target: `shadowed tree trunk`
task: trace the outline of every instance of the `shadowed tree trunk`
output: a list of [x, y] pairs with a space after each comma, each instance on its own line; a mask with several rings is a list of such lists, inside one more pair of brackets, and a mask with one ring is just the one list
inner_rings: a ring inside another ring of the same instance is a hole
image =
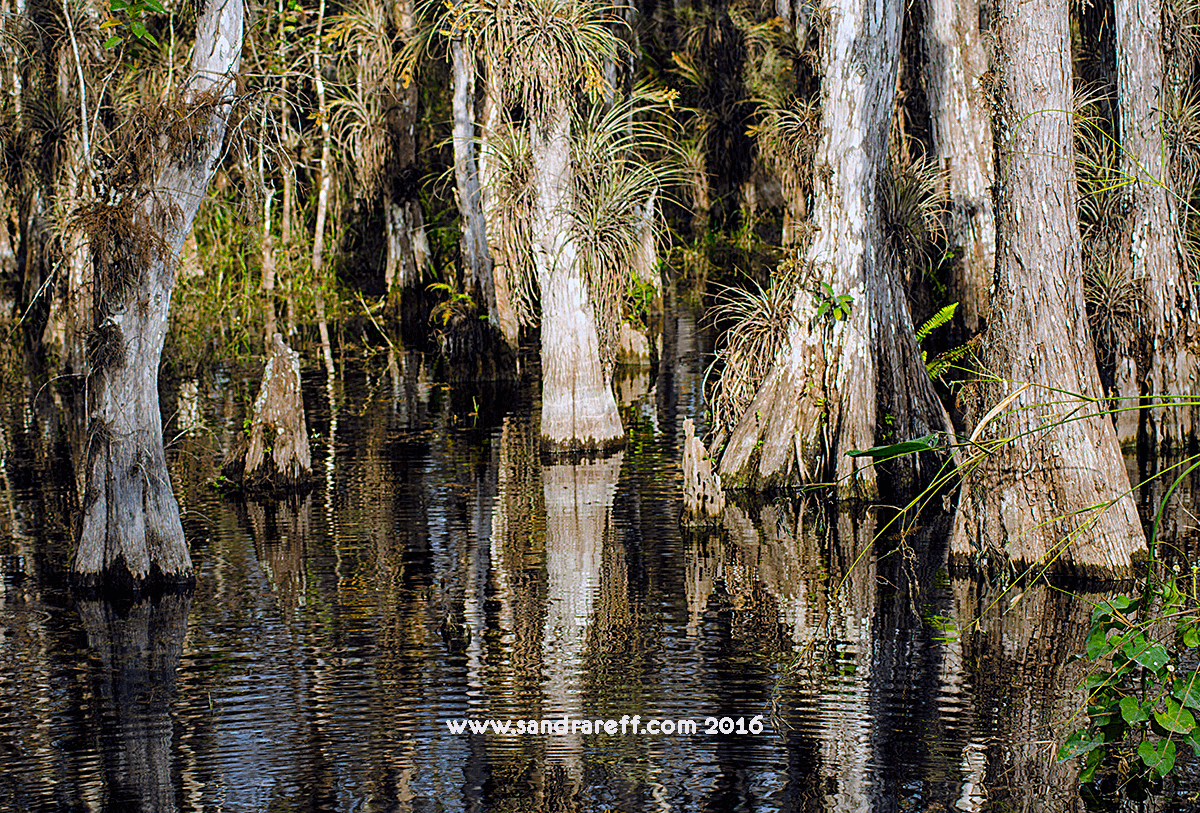
[[[995, 28], [997, 38], [999, 186], [997, 201], [998, 267], [982, 362], [995, 379], [982, 382], [972, 418], [999, 407], [995, 421], [976, 430], [977, 440], [1005, 439], [965, 474], [953, 545], [953, 557], [961, 563], [992, 547], [1020, 566], [1058, 556], [1053, 567], [1101, 577], [1129, 574], [1132, 553], [1144, 547], [1144, 539], [1111, 421], [1100, 415], [1096, 400], [1079, 401], [1102, 395], [1083, 297], [1072, 123], [1071, 54], [1066, 0], [1039, 0], [1019, 3], [1007, 0], [999, 5]], [[1111, 502], [1108, 510], [1073, 513]]]
[[960, 302], [959, 312], [967, 329], [975, 334], [984, 328], [995, 261], [995, 228], [991, 191], [994, 182], [992, 136], [987, 110], [979, 95], [979, 83], [987, 68], [987, 59], [979, 26], [980, 7], [977, 2], [958, 3], [953, 0], [924, 0], [925, 87], [936, 159], [945, 176], [949, 201], [946, 223], [947, 247], [955, 253], [949, 298]]
[[533, 129], [531, 140], [536, 198], [534, 226], [534, 260], [542, 304], [541, 349], [543, 378], [541, 428], [542, 445], [552, 451], [595, 450], [623, 445], [624, 433], [613, 393], [601, 364], [597, 317], [580, 266], [572, 229], [569, 198], [573, 184], [570, 141], [570, 116], [564, 101], [559, 103]]
[[[1117, 407], [1134, 407], [1140, 394], [1144, 405], [1159, 403], [1172, 396], [1192, 400], [1200, 390], [1200, 340], [1195, 319], [1199, 303], [1176, 242], [1181, 226], [1171, 187], [1164, 135], [1163, 109], [1166, 105], [1160, 4], [1151, 0], [1114, 0], [1121, 178], [1128, 181], [1128, 213], [1123, 222], [1119, 253], [1123, 278], [1132, 280], [1143, 300], [1137, 334], [1117, 353], [1114, 395], [1122, 398]], [[1118, 440], [1123, 444], [1136, 442], [1140, 423], [1144, 440], [1150, 447], [1178, 451], [1195, 439], [1200, 411], [1192, 407], [1170, 407], [1117, 413]]]
[[105, 736], [114, 738], [120, 747], [104, 747], [105, 798], [109, 809], [166, 813], [177, 809], [172, 767], [173, 704], [176, 693], [176, 677], [186, 631], [190, 596], [168, 595], [154, 601], [144, 598], [128, 609], [118, 609], [106, 601], [83, 601], [77, 608], [85, 628], [91, 657], [88, 661], [96, 719], [103, 722]]
[[[720, 472], [727, 486], [762, 489], [791, 486], [837, 476], [839, 496], [872, 498], [877, 495], [875, 468], [863, 468], [845, 452], [873, 446], [889, 416], [895, 439], [906, 440], [951, 427], [924, 368], [879, 202], [879, 183], [888, 158], [888, 140], [898, 68], [901, 8], [896, 0], [879, 4], [856, 0], [842, 0], [831, 7], [831, 25], [823, 38], [824, 100], [822, 140], [815, 159], [815, 223], [818, 231], [807, 257], [813, 278], [799, 280], [786, 345], [732, 435], [721, 459]], [[845, 295], [853, 299], [848, 318], [835, 320], [831, 308], [819, 314], [820, 304]], [[897, 472], [901, 480], [911, 479], [915, 471]], [[832, 296], [817, 281], [828, 284]]]
[[150, 181], [115, 204], [99, 204], [77, 216], [90, 233], [95, 287], [95, 327], [88, 339], [91, 370], [88, 380], [89, 428], [86, 485], [73, 574], [81, 585], [136, 590], [148, 582], [191, 582], [192, 566], [165, 462], [157, 379], [177, 259], [206, 190], [224, 138], [240, 56], [243, 26], [243, 0], [209, 0], [197, 21], [197, 36], [182, 102], [191, 137], [181, 142], [164, 133], [150, 141]]

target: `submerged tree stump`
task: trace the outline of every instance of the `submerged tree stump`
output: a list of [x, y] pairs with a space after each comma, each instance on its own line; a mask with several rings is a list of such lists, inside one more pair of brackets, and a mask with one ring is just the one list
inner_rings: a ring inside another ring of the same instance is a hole
[[704, 445], [695, 434], [693, 420], [685, 419], [684, 424], [683, 476], [684, 521], [701, 521], [721, 516], [725, 506], [725, 499], [720, 476], [713, 472], [713, 464]]
[[240, 436], [222, 470], [222, 476], [248, 490], [264, 491], [302, 488], [311, 477], [311, 460], [301, 388], [299, 355], [286, 346], [278, 332], [273, 337], [260, 392], [254, 404], [248, 433]]

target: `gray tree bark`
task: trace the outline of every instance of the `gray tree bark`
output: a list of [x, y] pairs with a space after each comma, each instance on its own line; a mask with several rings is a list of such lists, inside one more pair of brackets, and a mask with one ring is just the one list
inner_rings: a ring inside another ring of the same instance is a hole
[[956, 253], [949, 296], [960, 303], [959, 312], [967, 329], [977, 333], [985, 326], [990, 285], [995, 265], [995, 228], [991, 191], [994, 182], [992, 136], [988, 111], [981, 97], [979, 83], [987, 69], [987, 59], [979, 26], [979, 2], [959, 3], [952, 0], [926, 0], [924, 7], [925, 87], [936, 159], [945, 176], [949, 201], [946, 222], [946, 235], [949, 248]]
[[541, 344], [542, 386], [541, 439], [547, 451], [599, 450], [623, 445], [624, 433], [613, 392], [601, 365], [597, 319], [577, 257], [570, 221], [570, 200], [573, 176], [570, 155], [570, 115], [563, 101], [533, 128], [531, 139], [537, 198], [534, 222], [534, 260], [542, 304]]
[[[1099, 412], [1100, 387], [1083, 297], [1072, 123], [1071, 58], [1067, 0], [1003, 1], [995, 23], [998, 80], [999, 192], [997, 199], [998, 269], [983, 353], [984, 367], [997, 378], [981, 383], [975, 414], [999, 410], [992, 422], [976, 430], [976, 440], [997, 441], [990, 453], [978, 456], [964, 475], [952, 551], [956, 562], [969, 562], [992, 551], [1020, 566], [1046, 562], [1054, 569], [1101, 577], [1129, 575], [1134, 551], [1144, 548], [1144, 539], [1112, 423]], [[1107, 504], [1107, 510], [1085, 510]]]
[[[907, 303], [877, 204], [881, 169], [885, 166], [899, 58], [901, 7], [897, 0], [882, 3], [842, 0], [831, 7], [831, 23], [823, 39], [824, 87], [823, 133], [815, 164], [815, 224], [819, 230], [807, 256], [812, 269], [838, 295], [854, 298], [849, 318], [818, 317], [812, 282], [797, 289], [787, 344], [728, 441], [719, 469], [726, 486], [760, 489], [788, 487], [836, 476], [839, 497], [874, 498], [878, 493], [875, 469], [846, 456], [847, 451], [872, 447], [888, 422], [897, 441], [921, 437], [934, 430], [950, 430], [950, 422], [929, 380], [916, 341]], [[920, 470], [898, 471], [900, 483], [920, 474]]]
[[[133, 591], [153, 582], [186, 583], [194, 580], [191, 562], [165, 460], [157, 380], [177, 259], [205, 193], [223, 143], [241, 51], [243, 28], [243, 0], [209, 0], [200, 14], [188, 81], [182, 95], [203, 123], [197, 130], [197, 144], [171, 143], [165, 136], [155, 145], [158, 170], [146, 188], [135, 190], [128, 203], [130, 232], [105, 241], [92, 240], [96, 323], [89, 342], [92, 368], [88, 380], [89, 433], [83, 510], [73, 568], [76, 580], [83, 586]], [[121, 257], [133, 262], [132, 273], [115, 280], [113, 259]]]
[[[1133, 408], [1141, 395], [1144, 408], [1173, 398], [1191, 401], [1200, 390], [1200, 335], [1195, 320], [1200, 304], [1179, 250], [1180, 219], [1169, 176], [1162, 111], [1166, 105], [1160, 4], [1146, 0], [1114, 0], [1121, 170], [1123, 179], [1128, 180], [1128, 213], [1123, 225], [1119, 256], [1125, 275], [1137, 285], [1142, 299], [1137, 333], [1117, 354], [1113, 394], [1121, 399], [1115, 405], [1119, 408]], [[1176, 406], [1123, 411], [1116, 414], [1118, 440], [1123, 444], [1137, 442], [1140, 425], [1145, 443], [1156, 449], [1180, 451], [1196, 438], [1200, 409]]]
[[299, 354], [287, 347], [277, 332], [272, 338], [260, 392], [254, 403], [248, 437], [236, 444], [229, 460], [223, 468], [224, 476], [251, 489], [294, 489], [303, 485], [312, 475], [311, 457], [301, 387]]
[[464, 288], [473, 293], [477, 290], [482, 294], [488, 317], [493, 321], [497, 321], [497, 295], [493, 277], [493, 263], [488, 244], [476, 150], [474, 111], [475, 107], [475, 53], [469, 34], [451, 41], [452, 72], [453, 148], [458, 202], [462, 226], [461, 244]]

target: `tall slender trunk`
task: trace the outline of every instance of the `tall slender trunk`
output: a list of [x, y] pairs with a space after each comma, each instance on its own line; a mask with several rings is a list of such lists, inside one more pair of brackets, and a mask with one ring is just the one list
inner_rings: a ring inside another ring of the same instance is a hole
[[[387, 252], [385, 263], [385, 287], [389, 294], [390, 308], [397, 312], [399, 307], [399, 292], [418, 283], [430, 261], [422, 209], [417, 192], [417, 155], [416, 132], [419, 109], [419, 86], [410, 80], [406, 85], [395, 88], [388, 118], [392, 141], [392, 161], [383, 186]], [[400, 0], [392, 5], [394, 24], [402, 43], [409, 43], [418, 35], [413, 0]]]
[[531, 141], [537, 200], [534, 222], [534, 259], [542, 303], [541, 349], [543, 383], [542, 396], [541, 436], [544, 447], [553, 451], [593, 450], [623, 445], [624, 435], [613, 392], [602, 368], [596, 314], [578, 260], [569, 215], [572, 174], [570, 154], [570, 116], [565, 102], [561, 102], [540, 121], [533, 123]]
[[[1118, 350], [1114, 394], [1122, 399], [1117, 407], [1132, 407], [1140, 394], [1144, 406], [1162, 403], [1174, 397], [1193, 401], [1200, 388], [1200, 332], [1195, 321], [1200, 303], [1179, 250], [1180, 219], [1169, 176], [1162, 110], [1167, 106], [1160, 4], [1149, 0], [1114, 0], [1121, 177], [1129, 180], [1129, 213], [1124, 222], [1118, 256], [1127, 278], [1133, 280], [1142, 295], [1141, 320], [1135, 337]], [[1200, 409], [1179, 406], [1117, 412], [1118, 440], [1123, 444], [1137, 441], [1139, 429], [1148, 447], [1180, 451], [1197, 438]]]
[[925, 87], [936, 159], [945, 176], [949, 201], [946, 223], [947, 246], [955, 253], [949, 296], [960, 303], [959, 312], [967, 329], [973, 333], [985, 328], [990, 285], [995, 265], [995, 225], [991, 194], [994, 179], [992, 137], [988, 111], [980, 100], [979, 83], [987, 69], [987, 59], [979, 26], [980, 7], [977, 1], [959, 3], [952, 0], [926, 0], [924, 7]]
[[509, 345], [515, 348], [519, 343], [520, 320], [517, 301], [519, 281], [515, 277], [514, 270], [498, 244], [493, 240], [499, 215], [497, 196], [491, 192], [495, 183], [496, 160], [489, 150], [489, 144], [494, 135], [500, 113], [496, 85], [495, 67], [490, 65], [485, 73], [482, 108], [481, 146], [478, 152], [478, 170], [481, 186], [481, 209], [483, 214], [485, 235], [488, 239], [489, 254], [492, 259], [492, 274], [496, 303], [495, 316], [502, 334]]
[[[998, 79], [998, 193], [996, 209], [999, 263], [983, 353], [984, 367], [998, 378], [980, 384], [975, 414], [1001, 409], [993, 424], [977, 429], [979, 439], [1000, 441], [965, 474], [953, 545], [955, 560], [970, 562], [981, 556], [1005, 556], [1019, 566], [1052, 560], [1052, 568], [1101, 577], [1129, 575], [1133, 553], [1145, 547], [1143, 535], [1111, 421], [1099, 414], [1098, 400], [1076, 400], [1061, 393], [1076, 393], [1081, 399], [1098, 399], [1102, 394], [1084, 305], [1073, 141], [1070, 39], [1067, 0], [1002, 0], [995, 23]], [[1108, 504], [1103, 511], [1085, 509]]]
[[461, 239], [464, 289], [473, 294], [477, 289], [482, 295], [489, 319], [495, 322], [497, 318], [497, 298], [493, 275], [493, 263], [487, 240], [476, 154], [474, 113], [475, 107], [475, 57], [470, 35], [451, 41], [452, 73], [453, 145], [455, 174], [459, 209], [462, 222], [462, 234]]
[[91, 239], [95, 288], [95, 325], [89, 341], [90, 374], [88, 380], [89, 429], [86, 488], [73, 571], [84, 586], [137, 589], [149, 582], [189, 582], [193, 579], [191, 561], [166, 466], [158, 396], [157, 376], [175, 273], [175, 263], [195, 217], [221, 150], [242, 43], [243, 7], [241, 0], [209, 0], [200, 15], [183, 104], [195, 105], [194, 115], [208, 122], [198, 151], [190, 144], [164, 143], [159, 146], [166, 154], [148, 187], [138, 189], [123, 203], [94, 210]]
[[325, 246], [325, 229], [328, 212], [331, 178], [331, 154], [329, 113], [323, 73], [322, 32], [325, 16], [325, 0], [320, 1], [312, 58], [314, 84], [317, 93], [321, 135], [320, 178], [311, 264], [321, 348], [327, 374], [332, 379], [334, 369], [324, 296], [325, 280], [324, 258]]
[[[839, 496], [873, 498], [878, 492], [874, 467], [863, 469], [846, 451], [868, 448], [883, 437], [888, 422], [896, 440], [912, 439], [936, 430], [950, 431], [949, 421], [922, 363], [904, 293], [877, 202], [881, 171], [885, 166], [899, 55], [901, 7], [897, 0], [881, 3], [845, 0], [835, 4], [824, 47], [823, 134], [816, 158], [815, 239], [807, 256], [813, 273], [837, 295], [853, 297], [849, 317], [838, 321], [829, 312], [818, 317], [819, 300], [826, 297], [813, 279], [798, 286], [786, 345], [730, 439], [720, 462], [721, 475], [727, 486], [766, 489], [837, 477]], [[901, 484], [921, 474], [919, 457], [909, 469], [896, 471]]]

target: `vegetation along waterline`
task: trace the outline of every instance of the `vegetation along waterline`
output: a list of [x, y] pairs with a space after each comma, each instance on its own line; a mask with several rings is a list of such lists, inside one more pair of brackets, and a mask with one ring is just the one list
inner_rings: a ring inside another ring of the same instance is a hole
[[[393, 389], [450, 386], [448, 432], [498, 425], [494, 410], [515, 404], [536, 412], [533, 444], [552, 471], [542, 472], [545, 535], [568, 508], [555, 488], [609, 500], [617, 473], [643, 459], [630, 428], [637, 399], [621, 388], [677, 369], [668, 322], [694, 310], [715, 341], [685, 416], [701, 435], [679, 441], [688, 534], [740, 526], [736, 493], [848, 506], [908, 506], [849, 538], [900, 551], [932, 513], [947, 513], [945, 564], [1000, 582], [1001, 597], [1055, 579], [1146, 579], [1139, 592], [1098, 598], [1087, 655], [1114, 661], [1068, 754], [1084, 756], [1085, 780], [1104, 773], [1103, 753], [1136, 755], [1148, 786], [1171, 772], [1175, 741], [1196, 741], [1184, 671], [1195, 642], [1189, 594], [1162, 555], [1157, 517], [1177, 488], [1146, 510], [1157, 479], [1131, 480], [1122, 449], [1149, 461], [1195, 449], [1200, 368], [1197, 362], [1197, 10], [1184, 3], [900, 2], [629, 4], [604, 0], [216, 2], [169, 5], [153, 0], [23, 0], [0, 13], [1, 277], [9, 310], [4, 384], [67, 448], [70, 580], [86, 599], [193, 593], [198, 579], [168, 445], [180, 434], [159, 393], [188, 384], [197, 416], [202, 382], [255, 366], [212, 482], [228, 499], [298, 500], [335, 481], [345, 366], [381, 362]], [[312, 460], [312, 386], [304, 390], [301, 358], [320, 367], [328, 416], [326, 472]], [[448, 600], [437, 626], [452, 632], [468, 622]], [[118, 629], [104, 612], [86, 612], [90, 631]], [[600, 515], [577, 519], [590, 535], [606, 527]], [[880, 555], [864, 542], [846, 564]], [[1076, 614], [1046, 597], [1046, 613]], [[562, 644], [582, 659], [587, 641]]]

